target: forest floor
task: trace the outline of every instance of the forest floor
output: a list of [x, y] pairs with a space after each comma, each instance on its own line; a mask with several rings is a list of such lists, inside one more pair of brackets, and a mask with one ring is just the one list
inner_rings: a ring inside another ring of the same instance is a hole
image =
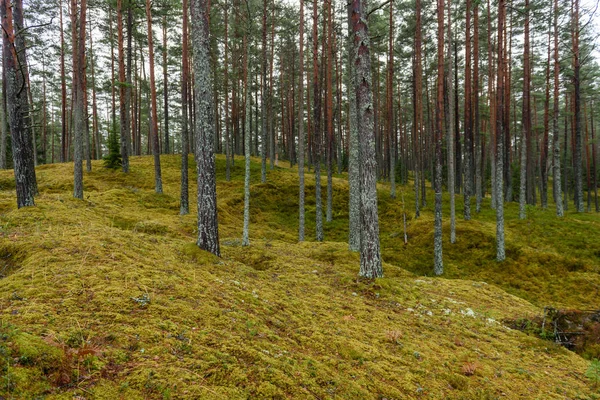
[[[569, 212], [559, 220], [552, 209], [528, 208], [528, 219], [519, 221], [517, 203], [506, 206], [507, 261], [495, 262], [495, 215], [487, 199], [470, 222], [462, 219], [462, 196], [457, 196], [457, 244], [449, 244], [448, 197], [444, 198], [444, 277], [433, 278], [433, 199], [431, 190], [421, 217], [415, 220], [413, 187], [398, 187], [398, 200], [390, 199], [388, 185], [379, 184], [379, 213], [385, 277], [374, 282], [358, 280], [359, 256], [347, 250], [348, 216], [348, 187], [343, 175], [333, 178], [333, 222], [325, 224], [325, 243], [314, 243], [314, 177], [307, 173], [307, 242], [297, 243], [297, 170], [283, 166], [268, 172], [267, 183], [261, 185], [259, 160], [252, 161], [250, 248], [241, 247], [243, 212], [243, 161], [237, 157], [231, 182], [225, 182], [225, 159], [217, 156], [219, 223], [222, 259], [201, 251], [195, 246], [196, 228], [195, 195], [190, 196], [191, 215], [179, 216], [179, 156], [162, 156], [164, 195], [154, 194], [152, 157], [132, 157], [130, 174], [103, 169], [101, 162], [93, 162], [93, 172], [84, 175], [84, 201], [72, 199], [72, 164], [43, 165], [37, 169], [40, 194], [34, 207], [16, 210], [13, 171], [0, 171], [0, 398], [31, 399], [244, 399], [248, 398], [367, 399], [600, 399], [600, 388], [590, 378], [591, 361], [552, 342], [509, 328], [507, 321], [539, 318], [545, 306], [582, 310], [598, 309], [600, 294], [600, 220], [599, 214]], [[408, 215], [408, 245], [403, 244], [403, 211]], [[190, 193], [195, 194], [194, 173], [190, 177]]]

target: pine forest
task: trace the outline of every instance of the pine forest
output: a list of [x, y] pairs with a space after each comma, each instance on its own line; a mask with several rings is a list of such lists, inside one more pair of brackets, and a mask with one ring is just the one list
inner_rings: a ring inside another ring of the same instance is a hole
[[587, 0], [0, 0], [2, 86], [0, 101], [0, 399], [600, 399], [600, 49], [600, 10], [597, 2]]

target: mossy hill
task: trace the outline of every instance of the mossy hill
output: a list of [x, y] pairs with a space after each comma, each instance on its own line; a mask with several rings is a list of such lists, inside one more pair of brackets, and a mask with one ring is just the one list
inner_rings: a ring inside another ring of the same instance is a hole
[[[373, 282], [358, 280], [358, 255], [346, 251], [348, 188], [343, 176], [334, 178], [334, 221], [325, 225], [325, 243], [314, 243], [314, 178], [307, 178], [307, 242], [297, 243], [297, 170], [280, 167], [268, 172], [268, 182], [261, 185], [258, 159], [252, 162], [250, 248], [242, 248], [243, 190], [242, 162], [237, 158], [231, 182], [224, 182], [224, 158], [217, 156], [219, 223], [223, 258], [216, 258], [195, 247], [196, 223], [195, 206], [189, 216], [179, 216], [179, 156], [163, 156], [164, 195], [154, 194], [152, 157], [132, 157], [130, 175], [108, 170], [95, 161], [93, 172], [85, 174], [84, 201], [72, 199], [72, 164], [45, 165], [37, 169], [40, 193], [35, 207], [16, 210], [12, 171], [0, 171], [0, 398], [19, 399], [398, 399], [599, 399], [600, 391], [586, 375], [591, 362], [549, 341], [506, 327], [504, 320], [539, 316], [544, 306], [594, 310], [600, 302], [600, 219], [597, 214], [568, 212], [562, 220], [555, 217], [552, 209], [528, 208], [528, 220], [518, 221], [516, 204], [507, 205], [507, 262], [495, 262], [495, 218], [487, 200], [471, 222], [462, 221], [461, 201], [457, 201], [457, 244], [449, 244], [448, 214], [445, 208], [444, 278], [431, 278], [433, 237], [432, 193], [420, 219], [413, 219], [412, 187], [400, 187], [398, 200], [390, 200], [388, 186], [379, 185], [381, 234], [385, 278]], [[403, 245], [403, 209], [408, 214], [408, 245]], [[192, 174], [190, 193], [196, 193]]]

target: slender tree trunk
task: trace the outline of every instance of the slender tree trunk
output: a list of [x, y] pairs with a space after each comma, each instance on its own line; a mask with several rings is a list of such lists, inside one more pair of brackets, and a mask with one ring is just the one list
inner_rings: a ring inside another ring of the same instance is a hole
[[72, 0], [71, 7], [71, 16], [73, 36], [73, 68], [74, 118], [73, 122], [74, 142], [74, 198], [83, 199], [83, 174], [84, 132], [87, 115], [84, 98], [85, 94], [84, 90], [85, 62], [85, 47], [86, 37], [85, 33], [86, 19], [86, 0], [81, 0], [79, 15], [79, 30], [77, 30], [77, 0]]
[[532, 144], [531, 135], [531, 116], [530, 93], [530, 74], [531, 70], [530, 63], [529, 28], [530, 9], [529, 8], [529, 0], [525, 0], [525, 18], [524, 37], [523, 92], [522, 130], [521, 141], [520, 176], [519, 219], [526, 219], [526, 202], [529, 197], [528, 188], [533, 185], [528, 180], [529, 176], [528, 172], [530, 167], [530, 161], [528, 154], [530, 148]]
[[326, 104], [325, 111], [326, 115], [327, 143], [327, 193], [326, 216], [326, 222], [332, 222], [332, 200], [333, 192], [332, 188], [333, 160], [334, 124], [333, 123], [333, 84], [332, 80], [333, 70], [333, 39], [332, 0], [327, 0], [326, 4], [327, 10], [327, 42], [326, 57], [327, 61], [326, 68]]
[[224, 75], [225, 119], [225, 142], [226, 164], [226, 181], [230, 182], [231, 176], [231, 158], [230, 135], [229, 103], [229, 76], [228, 72], [229, 68], [228, 52], [229, 48], [228, 33], [228, 18], [229, 16], [227, 0], [226, 0], [224, 10], [225, 39], [224, 44]]
[[323, 224], [321, 186], [321, 176], [320, 172], [321, 158], [321, 141], [320, 134], [321, 126], [320, 122], [321, 116], [321, 92], [319, 80], [318, 45], [318, 1], [313, 2], [313, 26], [312, 30], [313, 52], [313, 113], [314, 117], [313, 124], [313, 145], [314, 155], [315, 187], [316, 205], [315, 209], [316, 213], [316, 241], [323, 241]]
[[422, 108], [422, 54], [421, 9], [421, 0], [416, 0], [415, 8], [416, 16], [415, 43], [414, 94], [414, 140], [415, 146], [414, 150], [415, 168], [414, 185], [415, 183], [415, 205], [416, 209], [415, 216], [417, 219], [420, 215], [419, 199], [420, 195], [420, 174], [424, 172], [422, 168], [422, 159], [421, 144], [423, 119]]
[[464, 189], [463, 193], [464, 197], [464, 220], [471, 220], [471, 209], [472, 179], [471, 179], [473, 168], [472, 137], [473, 139], [472, 98], [472, 90], [471, 53], [471, 11], [472, 5], [471, 0], [466, 0], [466, 22], [465, 45], [465, 65], [464, 118], [464, 165]]
[[389, 22], [388, 66], [387, 83], [386, 87], [387, 115], [387, 131], [388, 147], [387, 151], [389, 168], [390, 190], [390, 195], [392, 199], [396, 199], [395, 174], [395, 153], [393, 149], [395, 141], [395, 129], [393, 103], [393, 88], [394, 66], [393, 43], [393, 25], [393, 1], [390, 1]]
[[163, 60], [163, 85], [164, 107], [164, 154], [170, 154], [171, 152], [170, 144], [169, 125], [169, 111], [168, 88], [168, 46], [167, 23], [166, 15], [164, 15], [162, 23], [163, 23], [162, 29], [163, 33], [163, 50], [162, 54]]
[[182, 44], [182, 87], [181, 91], [182, 97], [182, 123], [181, 140], [182, 144], [181, 165], [181, 179], [180, 202], [180, 215], [185, 215], [189, 214], [189, 189], [188, 166], [189, 143], [188, 132], [189, 121], [188, 114], [188, 99], [189, 71], [188, 26], [188, 0], [183, 0]]
[[[152, 149], [154, 157], [155, 177], [155, 189], [156, 193], [163, 193], [159, 143], [158, 131], [157, 99], [154, 66], [154, 52], [152, 28], [151, 0], [146, 0], [146, 13], [148, 28], [149, 67], [150, 73], [150, 87], [151, 95], [152, 117], [152, 126], [151, 130], [152, 142]], [[209, 71], [211, 67], [207, 67], [207, 71]]]
[[262, 81], [261, 106], [262, 114], [261, 116], [262, 120], [261, 155], [262, 160], [261, 169], [261, 182], [265, 184], [266, 180], [267, 134], [267, 103], [266, 99], [267, 93], [267, 13], [268, 11], [267, 0], [263, 0], [262, 37]]
[[371, 67], [369, 35], [367, 23], [367, 17], [362, 0], [353, 0], [351, 5], [352, 9], [351, 13], [355, 51], [356, 85], [356, 94], [359, 126], [358, 124], [360, 147], [360, 161], [359, 165], [360, 183], [360, 212], [361, 216], [360, 263], [360, 276], [368, 278], [383, 277], [382, 262], [380, 250], [377, 202], [376, 177], [375, 133], [373, 127], [373, 115], [374, 109], [373, 104], [371, 82]]
[[548, 35], [548, 49], [546, 71], [545, 93], [544, 112], [544, 129], [541, 147], [540, 162], [540, 195], [542, 208], [546, 209], [548, 205], [547, 195], [548, 173], [549, 134], [549, 116], [550, 94], [550, 75], [551, 53], [551, 18], [552, 12], [550, 12]]
[[475, 184], [476, 206], [476, 211], [478, 214], [481, 210], [481, 204], [483, 195], [482, 184], [482, 147], [480, 118], [479, 95], [480, 91], [479, 76], [479, 2], [475, 2], [473, 13], [474, 36], [473, 53], [473, 95], [474, 118], [475, 162]]
[[130, 133], [128, 123], [129, 122], [128, 118], [129, 112], [126, 103], [126, 82], [125, 61], [124, 46], [123, 23], [122, 0], [117, 0], [117, 21], [118, 43], [119, 85], [120, 115], [120, 142], [122, 162], [122, 172], [129, 173], [129, 157], [127, 145], [127, 139]]
[[202, 249], [210, 252], [220, 257], [220, 250], [218, 230], [217, 205], [216, 178], [214, 151], [214, 138], [215, 132], [213, 87], [210, 57], [210, 48], [209, 17], [207, 0], [191, 0], [192, 42], [194, 55], [193, 60], [197, 108], [196, 131], [196, 150], [195, 154], [197, 166], [197, 182], [198, 194], [197, 198], [198, 214], [198, 236], [197, 245]]
[[4, 57], [2, 60], [2, 96], [0, 100], [0, 125], [1, 123], [0, 132], [0, 169], [7, 169], [8, 165], [7, 160], [7, 141], [8, 135], [7, 106], [6, 91], [7, 93], [6, 80], [6, 75]]
[[559, 82], [560, 64], [558, 48], [558, 12], [558, 0], [554, 0], [553, 24], [554, 30], [554, 87], [553, 110], [553, 184], [555, 196], [556, 211], [556, 215], [561, 218], [564, 214], [561, 192], [560, 140], [559, 139], [559, 125], [558, 121], [559, 117]]
[[348, 58], [347, 63], [348, 71], [347, 94], [349, 105], [349, 114], [348, 118], [349, 130], [349, 161], [348, 170], [349, 192], [349, 251], [360, 251], [360, 192], [359, 161], [358, 122], [356, 103], [355, 71], [353, 66], [356, 50], [354, 40], [352, 33], [352, 8], [350, 2], [348, 5], [348, 34], [347, 50]]
[[91, 76], [92, 82], [92, 124], [93, 136], [92, 140], [93, 144], [93, 158], [96, 160], [102, 158], [101, 144], [100, 138], [99, 125], [99, 121], [97, 107], [96, 85], [95, 74], [95, 60], [93, 48], [93, 29], [90, 22], [90, 27], [89, 40], [90, 46], [89, 50], [90, 56]]
[[299, 36], [299, 72], [298, 95], [298, 162], [299, 184], [299, 242], [304, 241], [305, 235], [305, 180], [304, 171], [305, 149], [304, 124], [304, 0], [300, 0], [300, 17]]
[[127, 49], [126, 82], [127, 84], [125, 92], [125, 108], [126, 112], [125, 123], [127, 133], [125, 143], [126, 141], [127, 155], [133, 155], [132, 143], [135, 133], [135, 129], [132, 129], [131, 106], [131, 97], [133, 84], [132, 81], [132, 57], [133, 21], [132, 3], [128, 3], [127, 10]]
[[498, 48], [497, 57], [498, 57], [496, 105], [496, 133], [497, 137], [496, 144], [496, 231], [497, 261], [505, 261], [504, 217], [503, 186], [503, 166], [504, 156], [503, 152], [504, 138], [504, 118], [505, 96], [504, 92], [505, 66], [505, 47], [503, 37], [504, 26], [506, 17], [506, 0], [499, 0], [498, 7]]
[[66, 83], [65, 60], [65, 47], [64, 34], [63, 11], [62, 0], [59, 0], [60, 30], [61, 51], [60, 52], [60, 65], [61, 87], [61, 105], [62, 103], [61, 120], [62, 127], [61, 134], [61, 155], [60, 162], [67, 162], [69, 150], [67, 144], [68, 140], [67, 135], [67, 108], [66, 101], [67, 103]]
[[437, 41], [437, 102], [435, 142], [436, 163], [435, 174], [435, 202], [434, 257], [434, 273], [439, 276], [443, 273], [442, 227], [442, 171], [443, 163], [442, 152], [444, 109], [444, 5], [444, 0], [437, 0], [437, 20], [438, 24]]
[[591, 142], [590, 147], [591, 145], [592, 159], [592, 175], [594, 192], [595, 206], [595, 211], [598, 212], [600, 211], [599, 205], [598, 194], [597, 165], [596, 162], [596, 155], [597, 151], [596, 150], [597, 146], [594, 135], [595, 130], [594, 121], [594, 105], [592, 102], [591, 123]]
[[[250, 207], [250, 180], [251, 176], [250, 171], [250, 124], [248, 116], [251, 112], [251, 99], [250, 86], [248, 80], [249, 47], [248, 42], [248, 35], [246, 32], [243, 39], [245, 50], [245, 54], [244, 71], [243, 75], [245, 91], [245, 127], [244, 144], [245, 166], [244, 202], [244, 218], [243, 233], [242, 246], [250, 246], [249, 237]], [[250, 23], [248, 23], [248, 32], [250, 29]], [[248, 21], [250, 21], [250, 15], [248, 15]]]
[[579, 35], [579, 0], [574, 0], [575, 5], [574, 20], [574, 33], [573, 44], [574, 66], [574, 75], [573, 79], [574, 91], [574, 101], [575, 137], [574, 160], [575, 194], [575, 203], [577, 212], [584, 212], [583, 193], [583, 176], [582, 163], [583, 135], [582, 130], [581, 107], [580, 70]]
[[456, 241], [455, 202], [455, 168], [454, 163], [455, 159], [454, 148], [455, 141], [454, 140], [454, 97], [453, 68], [452, 50], [453, 48], [452, 23], [452, 15], [451, 0], [448, 0], [448, 31], [447, 64], [448, 68], [447, 75], [447, 87], [449, 104], [448, 109], [449, 113], [447, 117], [447, 135], [448, 157], [448, 187], [450, 199], [450, 240], [453, 245]]

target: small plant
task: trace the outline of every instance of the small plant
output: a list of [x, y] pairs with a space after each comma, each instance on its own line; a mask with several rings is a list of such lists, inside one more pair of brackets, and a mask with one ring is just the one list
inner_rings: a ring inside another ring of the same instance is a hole
[[594, 388], [598, 388], [598, 387], [600, 383], [600, 361], [599, 359], [596, 359], [592, 360], [585, 374], [585, 376], [593, 382], [594, 386]]
[[395, 344], [399, 344], [399, 340], [402, 338], [402, 334], [400, 331], [396, 330], [386, 331], [386, 338], [391, 342]]
[[477, 368], [477, 364], [473, 362], [466, 362], [462, 367], [462, 373], [466, 376], [473, 376], [475, 373]]
[[150, 304], [150, 298], [148, 294], [146, 293], [139, 297], [131, 297], [131, 299], [141, 306], [144, 307]]
[[104, 167], [110, 169], [119, 169], [122, 165], [122, 161], [119, 141], [115, 132], [109, 133], [108, 142], [108, 149], [109, 151], [107, 155], [103, 157], [104, 163]]

